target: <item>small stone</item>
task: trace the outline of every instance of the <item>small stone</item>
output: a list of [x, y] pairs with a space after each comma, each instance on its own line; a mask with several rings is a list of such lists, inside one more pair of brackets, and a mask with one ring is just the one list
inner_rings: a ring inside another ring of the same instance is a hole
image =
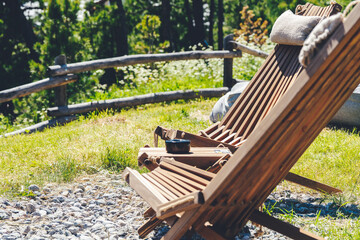
[[49, 194], [51, 191], [51, 189], [47, 187], [45, 187], [44, 189], [43, 187], [43, 191], [45, 194]]
[[85, 187], [81, 184], [80, 183], [77, 187], [77, 188], [83, 190], [81, 191], [85, 191]]
[[72, 233], [70, 234], [74, 234], [74, 235], [78, 233], [79, 232], [79, 228], [74, 226], [71, 227], [67, 229]]
[[79, 188], [75, 190], [74, 193], [75, 194], [82, 193], [85, 191]]
[[30, 231], [30, 229], [31, 231], [30, 226], [26, 226], [24, 230], [23, 231], [23, 235], [27, 235]]
[[106, 205], [109, 205], [107, 206], [111, 205], [115, 205], [115, 202], [113, 201], [106, 201]]
[[36, 210], [36, 208], [34, 204], [30, 203], [29, 202], [26, 206], [26, 212], [29, 213], [34, 213]]
[[41, 217], [42, 217], [47, 215], [47, 211], [43, 210], [40, 210], [38, 211]]
[[10, 215], [9, 213], [3, 210], [0, 210], [0, 220], [2, 220], [9, 219]]
[[69, 191], [63, 191], [61, 194], [66, 197], [69, 196], [70, 192], [69, 194]]
[[28, 187], [28, 191], [29, 190], [33, 192], [38, 191], [36, 192], [40, 191], [40, 188], [36, 185], [31, 185]]

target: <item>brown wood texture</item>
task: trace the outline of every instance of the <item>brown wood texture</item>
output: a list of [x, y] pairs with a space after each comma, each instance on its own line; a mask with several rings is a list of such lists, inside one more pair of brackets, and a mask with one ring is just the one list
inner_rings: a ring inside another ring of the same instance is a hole
[[263, 58], [267, 58], [269, 54], [260, 50], [253, 49], [245, 45], [241, 44], [238, 42], [232, 41], [231, 43], [235, 45], [235, 49], [237, 50], [241, 50], [241, 51], [252, 55], [255, 56]]
[[[196, 171], [189, 172], [179, 166], [171, 165], [171, 161], [161, 163], [152, 173], [157, 172], [175, 186], [177, 184], [188, 191], [201, 190], [201, 185], [205, 187], [202, 191], [205, 202], [195, 209], [186, 211], [162, 239], [180, 239], [191, 227], [200, 231], [206, 222], [210, 223], [213, 231], [226, 238], [233, 237], [244, 225], [250, 219], [254, 219], [293, 237], [300, 239], [322, 239], [284, 223], [268, 219], [256, 210], [277, 185], [287, 174], [303, 153], [345, 101], [360, 82], [360, 47], [357, 43], [360, 39], [360, 4], [353, 9], [350, 15], [323, 46], [310, 67], [300, 73], [297, 81], [293, 82], [285, 93], [274, 106], [245, 141], [211, 181], [199, 180]], [[334, 6], [323, 9], [306, 3], [303, 14], [316, 14], [333, 11]], [[197, 187], [194, 183], [201, 184]], [[284, 89], [281, 85], [279, 90]]]
[[[277, 45], [243, 92], [228, 112], [221, 122], [216, 123], [205, 130], [200, 132], [199, 136], [177, 130], [176, 138], [180, 138], [191, 139], [193, 146], [216, 146], [216, 142], [225, 144], [233, 152], [244, 143], [247, 138], [261, 122], [286, 92], [289, 87], [295, 82], [301, 72], [304, 70], [298, 61], [298, 57], [301, 47], [295, 46]], [[307, 4], [302, 7], [301, 15], [309, 15], [328, 16], [339, 11], [340, 5], [333, 5], [326, 8], [322, 8]], [[304, 186], [308, 184], [308, 187], [313, 188], [314, 184], [310, 181], [303, 181], [301, 176], [291, 178], [293, 182]], [[324, 192], [334, 192], [324, 184], [317, 183], [318, 188]], [[229, 145], [235, 146], [233, 149]]]
[[154, 169], [152, 165], [156, 165], [151, 163], [146, 164], [146, 160], [153, 158], [159, 159], [160, 162], [160, 157], [167, 157], [172, 158], [179, 162], [185, 163], [189, 165], [193, 165], [199, 168], [206, 169], [210, 166], [214, 164], [217, 160], [231, 152], [231, 151], [225, 148], [221, 148], [201, 147], [203, 148], [196, 147], [192, 147], [189, 153], [183, 154], [179, 154], [167, 153], [165, 148], [140, 148], [139, 153], [138, 162], [140, 166], [145, 165], [148, 169], [152, 171]]
[[78, 77], [76, 75], [70, 74], [68, 75], [48, 78], [31, 83], [23, 85], [13, 88], [1, 91], [0, 92], [0, 103], [9, 101], [17, 98], [26, 96], [31, 94], [32, 93], [38, 92], [43, 90], [52, 88], [68, 84], [76, 81]]
[[61, 66], [60, 65], [48, 66], [48, 73], [52, 76], [56, 76], [63, 75], [71, 73], [76, 73], [93, 70], [111, 68], [123, 66], [156, 62], [163, 61], [193, 60], [198, 59], [223, 58], [230, 58], [241, 57], [241, 51], [192, 51], [188, 52], [169, 53], [163, 54], [144, 54], [125, 56], [103, 59], [81, 62], [77, 63], [73, 63]]
[[[195, 211], [185, 213], [187, 217], [182, 222], [172, 228], [166, 236], [167, 239], [179, 239], [188, 225], [202, 226], [205, 221], [211, 221], [215, 219], [222, 219], [212, 223], [219, 229], [226, 228], [231, 230], [225, 232], [229, 236], [242, 227], [256, 207], [263, 202], [268, 195], [311, 143], [334, 114], [359, 83], [360, 65], [358, 57], [360, 48], [354, 44], [359, 40], [360, 12], [360, 6], [357, 6], [342, 26], [339, 27], [334, 35], [325, 45], [315, 59], [313, 65], [299, 76], [300, 81], [296, 81], [290, 89], [268, 115], [246, 141], [230, 160], [232, 164], [226, 164], [203, 192], [205, 196], [205, 204]], [[222, 206], [230, 203], [237, 203], [238, 206]]]
[[145, 104], [154, 103], [177, 100], [182, 99], [194, 99], [204, 97], [204, 98], [213, 97], [219, 97], [223, 95], [228, 92], [228, 88], [212, 88], [208, 89], [188, 90], [182, 90], [167, 92], [154, 93], [130, 97], [114, 99], [92, 102], [69, 105], [69, 106], [54, 107], [47, 109], [47, 114], [50, 116], [62, 116], [74, 114], [78, 114], [85, 113], [91, 111], [109, 109], [109, 108], [116, 109], [127, 107], [131, 107]]
[[227, 239], [225, 238], [215, 231], [209, 227], [204, 226], [196, 230], [196, 232], [198, 232], [204, 239], [209, 240], [223, 240]]
[[293, 173], [290, 172], [286, 175], [285, 180], [296, 183], [305, 187], [307, 187], [318, 191], [322, 191], [330, 194], [339, 193], [343, 192], [339, 189], [329, 186], [325, 184], [320, 183], [304, 177], [297, 175]]
[[293, 238], [291, 239], [308, 240], [325, 240], [325, 239], [309, 232], [301, 228], [297, 227], [294, 226], [288, 223], [284, 222], [264, 213], [260, 212], [257, 210], [251, 214], [250, 219], [252, 221], [283, 234], [288, 237]]
[[[221, 202], [237, 202], [242, 203], [237, 212], [237, 217], [224, 213], [222, 221], [215, 224], [220, 226], [226, 222], [226, 227], [235, 229], [243, 226], [252, 210], [259, 206], [278, 183], [286, 174], [331, 118], [351, 94], [360, 81], [359, 76], [360, 72], [359, 51], [359, 46], [356, 44], [360, 37], [360, 6], [357, 6], [346, 20], [326, 43], [315, 59], [311, 66], [300, 74], [299, 78], [269, 114], [263, 122], [258, 126], [258, 130], [253, 132], [248, 139], [221, 170], [204, 191], [205, 200], [217, 204]], [[242, 181], [240, 185], [233, 183], [240, 175]], [[233, 223], [229, 227], [229, 220]], [[224, 196], [230, 196], [225, 199]]]

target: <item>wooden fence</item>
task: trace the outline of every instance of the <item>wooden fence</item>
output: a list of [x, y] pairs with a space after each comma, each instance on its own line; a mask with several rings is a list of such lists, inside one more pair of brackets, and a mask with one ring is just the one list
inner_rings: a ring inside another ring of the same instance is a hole
[[[179, 99], [191, 99], [203, 97], [219, 97], [226, 93], [236, 82], [233, 78], [233, 58], [242, 57], [242, 51], [259, 57], [266, 58], [267, 53], [252, 49], [233, 41], [233, 35], [227, 35], [224, 40], [225, 50], [219, 51], [193, 51], [162, 54], [149, 54], [125, 56], [74, 63], [66, 64], [66, 56], [62, 55], [55, 58], [55, 66], [48, 66], [48, 73], [50, 77], [39, 81], [2, 91], [0, 91], [0, 103], [5, 102], [37, 92], [47, 89], [55, 88], [55, 107], [47, 109], [47, 114], [58, 118], [40, 123], [28, 128], [5, 134], [7, 136], [22, 133], [30, 133], [44, 128], [69, 122], [76, 118], [71, 115], [85, 113], [90, 111], [107, 109], [108, 108], [119, 108]], [[66, 85], [77, 80], [75, 73], [110, 68], [163, 61], [195, 60], [198, 59], [210, 59], [213, 58], [224, 58], [224, 67], [223, 88], [179, 91], [160, 93], [155, 93], [138, 96], [87, 103], [76, 104], [68, 106], [67, 102]]]

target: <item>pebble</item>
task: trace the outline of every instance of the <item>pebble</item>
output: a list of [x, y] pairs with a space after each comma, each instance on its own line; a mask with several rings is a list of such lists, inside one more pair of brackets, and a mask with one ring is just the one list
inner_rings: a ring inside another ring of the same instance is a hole
[[[7, 199], [0, 199], [0, 239], [29, 239], [33, 240], [48, 239], [78, 239], [82, 240], [103, 239], [140, 239], [137, 230], [146, 220], [141, 216], [149, 206], [140, 196], [122, 180], [121, 176], [100, 171], [100, 174], [89, 177], [81, 177], [73, 183], [65, 184], [47, 184], [42, 190], [36, 185], [29, 186], [29, 190], [38, 192], [39, 196], [33, 199], [24, 198], [13, 202]], [[281, 190], [271, 194], [265, 202], [266, 209], [272, 209], [273, 214], [282, 213], [284, 209], [300, 216], [309, 217], [316, 217], [319, 212], [323, 215], [336, 216], [339, 207], [322, 201], [317, 197], [313, 195], [292, 192], [288, 190]], [[288, 239], [276, 232], [263, 228], [264, 234], [256, 238], [259, 228], [249, 222], [242, 231], [236, 236], [236, 240], [255, 239]], [[159, 239], [170, 229], [163, 223], [148, 235], [146, 239]], [[340, 208], [344, 214], [360, 216], [360, 211], [356, 205], [348, 204]], [[202, 239], [198, 235], [194, 239]]]
[[39, 192], [40, 190], [40, 188], [36, 185], [31, 185], [27, 188], [31, 191], [34, 192]]

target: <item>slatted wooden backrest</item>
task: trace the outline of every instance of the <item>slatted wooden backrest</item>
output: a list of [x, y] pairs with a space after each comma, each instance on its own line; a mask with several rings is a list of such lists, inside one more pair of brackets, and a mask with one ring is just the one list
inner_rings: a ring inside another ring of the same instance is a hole
[[306, 70], [301, 72], [298, 78], [274, 107], [256, 129], [249, 135], [248, 139], [238, 150], [203, 191], [205, 204], [195, 211], [185, 214], [183, 221], [187, 221], [195, 227], [203, 225], [205, 221], [209, 221], [218, 232], [230, 237], [235, 235], [246, 222], [253, 211], [260, 206], [275, 187], [285, 176], [307, 148], [355, 89], [360, 82], [360, 47], [358, 43], [360, 39], [360, 4], [358, 4], [343, 23], [339, 26], [331, 37], [320, 50], [313, 62]]
[[[303, 70], [298, 60], [298, 56], [301, 48], [297, 46], [277, 45], [240, 96], [220, 123], [206, 130], [206, 134], [212, 139], [230, 144], [235, 146], [240, 145], [241, 141], [247, 138], [250, 134], [259, 124], [294, 82]], [[337, 4], [326, 7], [319, 7], [308, 3], [303, 6], [298, 6], [299, 10], [299, 14], [309, 16], [328, 16], [340, 11], [341, 7]]]

